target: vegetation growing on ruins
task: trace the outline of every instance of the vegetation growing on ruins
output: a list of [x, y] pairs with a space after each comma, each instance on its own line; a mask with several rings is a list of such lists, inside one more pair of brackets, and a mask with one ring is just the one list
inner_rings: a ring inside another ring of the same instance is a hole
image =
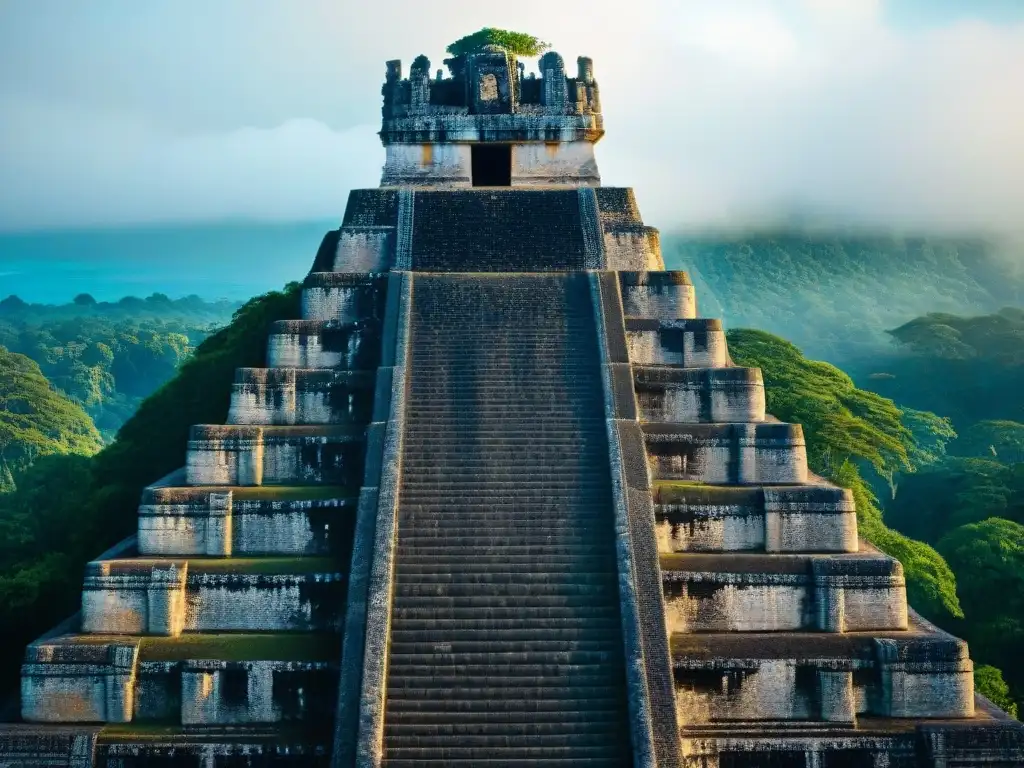
[[447, 52], [454, 56], [459, 56], [477, 51], [486, 46], [497, 46], [516, 56], [531, 57], [538, 56], [551, 48], [550, 44], [528, 34], [495, 28], [485, 27], [450, 44], [447, 48]]
[[[299, 316], [299, 284], [293, 283], [280, 290], [250, 300], [235, 313], [231, 323], [202, 342], [173, 378], [149, 397], [119, 431], [116, 441], [91, 458], [79, 455], [53, 455], [42, 458], [16, 476], [17, 490], [0, 495], [0, 626], [8, 627], [10, 647], [21, 647], [77, 609], [84, 564], [123, 537], [133, 533], [141, 490], [145, 485], [183, 465], [189, 426], [198, 423], [223, 423], [226, 419], [235, 367], [264, 366], [267, 335], [274, 320]], [[12, 685], [16, 677], [20, 659], [13, 654], [0, 672], [0, 683]]]

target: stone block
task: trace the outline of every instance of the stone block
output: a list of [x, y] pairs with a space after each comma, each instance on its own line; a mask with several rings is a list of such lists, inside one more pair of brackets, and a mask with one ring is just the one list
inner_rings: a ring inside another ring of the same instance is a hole
[[268, 342], [267, 355], [268, 366], [275, 368], [338, 368], [348, 370], [368, 370], [376, 367], [379, 360], [379, 323], [375, 321], [363, 321], [352, 323], [312, 320], [276, 321], [272, 326]]
[[679, 368], [660, 366], [634, 366], [634, 385], [641, 420], [651, 422], [692, 423], [760, 422], [765, 420], [765, 393], [761, 370], [754, 368]]
[[852, 494], [849, 490], [826, 485], [804, 486], [764, 486], [730, 487], [681, 484], [662, 481], [653, 488], [659, 550], [664, 553], [683, 552], [759, 551], [780, 553], [819, 552], [857, 552], [858, 546], [856, 512]]
[[627, 318], [625, 322], [630, 361], [638, 365], [669, 365], [690, 368], [724, 368], [728, 363], [728, 350], [724, 332], [720, 321], [711, 319], [687, 319], [667, 320]]
[[381, 186], [424, 186], [448, 188], [472, 187], [471, 144], [431, 142], [391, 144], [385, 145], [385, 163], [382, 175]]
[[703, 554], [663, 555], [661, 563], [666, 604], [666, 618], [671, 632], [753, 632], [814, 630], [824, 632], [842, 632], [906, 629], [908, 620], [904, 574], [900, 563], [884, 555], [865, 553], [854, 555], [711, 555]]
[[390, 269], [394, 261], [396, 236], [394, 224], [383, 226], [369, 226], [345, 225], [339, 231], [335, 249], [329, 262], [325, 264], [318, 264], [319, 272], [356, 273], [360, 274], [385, 272]]
[[695, 319], [697, 308], [694, 288], [687, 273], [680, 271], [622, 271], [619, 275], [621, 285], [624, 314], [629, 317], [665, 320], [684, 319]]
[[[780, 634], [673, 636], [673, 663], [679, 719], [688, 725], [752, 721], [812, 721], [853, 724], [858, 716], [879, 717], [962, 718], [974, 715], [972, 669], [965, 644], [947, 635], [915, 626], [910, 631], [860, 636]], [[924, 694], [910, 701], [892, 682], [894, 675], [902, 681], [911, 677], [908, 686]]]
[[372, 371], [349, 371], [330, 369], [262, 368], [241, 368], [236, 371], [228, 417], [228, 424], [265, 425], [327, 424], [362, 424], [369, 420], [372, 409], [374, 378]]
[[237, 725], [323, 719], [333, 705], [336, 682], [336, 664], [321, 662], [268, 661], [227, 662], [212, 660], [191, 660], [181, 664], [181, 698], [180, 721], [184, 726]]
[[199, 560], [177, 561], [154, 558], [97, 561], [88, 565], [83, 591], [82, 631], [97, 634], [143, 634], [176, 636], [183, 632], [240, 631], [318, 631], [335, 629], [345, 590], [345, 579], [333, 560], [311, 558], [247, 560]]
[[132, 720], [138, 647], [138, 639], [126, 638], [122, 640], [67, 644], [45, 641], [37, 642], [27, 648], [21, 676], [21, 717], [28, 722], [102, 722], [123, 723]]
[[663, 270], [665, 265], [662, 257], [659, 232], [656, 228], [642, 225], [619, 225], [611, 228], [607, 227], [603, 231], [604, 250], [606, 258], [606, 268], [610, 270], [651, 271]]
[[177, 636], [183, 631], [186, 620], [186, 583], [188, 572], [187, 560], [112, 560], [94, 561], [87, 565], [82, 594], [82, 630], [87, 633], [126, 634], [147, 634]]
[[304, 279], [302, 294], [302, 318], [306, 320], [331, 321], [342, 323], [354, 323], [362, 320], [383, 319], [387, 279], [387, 274], [382, 272], [359, 273], [355, 272], [312, 272]]
[[721, 484], [805, 484], [808, 478], [805, 441], [800, 425], [770, 422], [757, 424], [681, 424], [647, 423], [643, 425], [652, 479]]
[[196, 486], [240, 486], [320, 484], [357, 487], [363, 471], [365, 430], [334, 426], [239, 426], [195, 425], [191, 430], [186, 462], [186, 484]]
[[138, 547], [141, 554], [161, 556], [334, 555], [344, 558], [350, 549], [355, 502], [353, 492], [339, 487], [333, 495], [325, 495], [317, 488], [221, 488], [156, 485], [145, 489], [139, 511]]

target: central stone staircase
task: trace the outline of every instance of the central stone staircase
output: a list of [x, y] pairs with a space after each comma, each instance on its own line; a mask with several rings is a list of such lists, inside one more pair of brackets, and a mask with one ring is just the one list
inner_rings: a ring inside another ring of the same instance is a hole
[[628, 765], [631, 758], [609, 465], [598, 342], [587, 275], [417, 276], [413, 284], [410, 374], [403, 456], [384, 736], [385, 765]]

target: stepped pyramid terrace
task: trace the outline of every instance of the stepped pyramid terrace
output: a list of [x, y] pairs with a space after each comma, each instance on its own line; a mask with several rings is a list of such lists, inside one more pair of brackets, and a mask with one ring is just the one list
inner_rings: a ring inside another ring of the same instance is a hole
[[21, 677], [21, 720], [0, 730], [0, 766], [386, 766], [634, 766], [641, 768], [1007, 768], [1024, 765], [1024, 729], [975, 694], [967, 645], [922, 620], [907, 605], [903, 567], [859, 537], [852, 495], [808, 472], [803, 431], [767, 415], [761, 372], [732, 364], [720, 321], [701, 317], [686, 273], [664, 270], [657, 230], [643, 224], [631, 189], [602, 186], [593, 148], [603, 134], [599, 89], [589, 58], [569, 73], [561, 56], [547, 52], [532, 76], [505, 49], [486, 47], [451, 59], [447, 78], [419, 56], [406, 77], [398, 60], [387, 63], [381, 136], [387, 155], [379, 188], [352, 191], [340, 227], [326, 234], [304, 283], [301, 318], [280, 320], [267, 340], [266, 367], [237, 370], [226, 425], [194, 425], [182, 469], [152, 483], [140, 499], [137, 535], [96, 558], [84, 573], [81, 613], [26, 649]]

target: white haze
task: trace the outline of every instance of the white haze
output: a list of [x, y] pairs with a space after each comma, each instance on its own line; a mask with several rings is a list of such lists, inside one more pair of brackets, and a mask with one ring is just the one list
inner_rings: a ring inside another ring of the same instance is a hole
[[280, 219], [339, 218], [349, 189], [377, 185], [383, 154], [377, 135], [384, 60], [427, 53], [439, 68], [445, 43], [488, 24], [530, 31], [552, 41], [572, 69], [576, 55], [593, 56], [609, 133], [597, 148], [604, 183], [635, 186], [647, 221], [663, 228], [741, 226], [798, 217], [835, 224], [941, 231], [1024, 230], [1024, 24], [969, 18], [941, 23], [893, 26], [880, 3], [869, 0], [653, 0], [484, 4], [467, 0], [373, 4], [352, 0], [180, 0], [176, 3], [13, 1], [0, 6], [0, 229], [19, 229], [231, 218]]

